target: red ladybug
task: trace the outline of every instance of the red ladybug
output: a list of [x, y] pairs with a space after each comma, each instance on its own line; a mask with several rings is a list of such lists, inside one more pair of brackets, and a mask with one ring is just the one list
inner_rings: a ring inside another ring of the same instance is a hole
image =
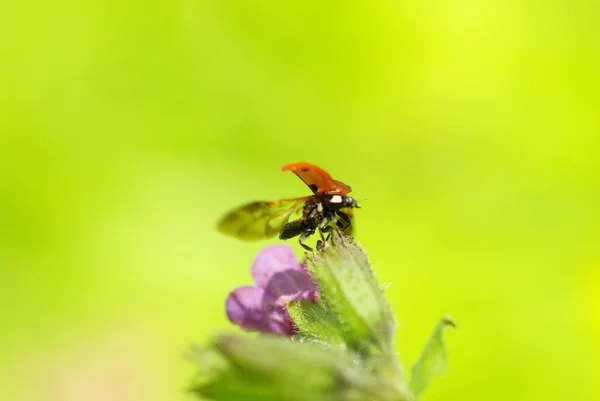
[[[303, 242], [318, 230], [322, 233], [333, 230], [330, 222], [343, 232], [351, 226], [352, 208], [359, 208], [355, 199], [348, 195], [351, 191], [350, 186], [335, 180], [324, 170], [314, 165], [303, 162], [296, 162], [282, 167], [282, 171], [292, 171], [310, 188], [313, 194], [308, 196], [298, 198], [269, 201], [260, 201], [249, 203], [233, 210], [222, 218], [218, 224], [218, 229], [223, 233], [244, 240], [250, 241], [273, 237], [278, 234], [280, 239], [284, 240], [298, 236], [300, 244], [306, 249], [312, 250]], [[296, 217], [291, 221], [292, 216]]]

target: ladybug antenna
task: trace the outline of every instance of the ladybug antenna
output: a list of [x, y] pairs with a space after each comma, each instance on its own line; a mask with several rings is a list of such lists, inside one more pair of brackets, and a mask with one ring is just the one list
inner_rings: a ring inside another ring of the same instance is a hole
[[356, 201], [357, 202], [356, 204], [356, 208], [360, 208], [359, 204], [358, 203], [358, 202], [362, 202], [361, 203], [369, 199], [365, 198], [364, 199]]

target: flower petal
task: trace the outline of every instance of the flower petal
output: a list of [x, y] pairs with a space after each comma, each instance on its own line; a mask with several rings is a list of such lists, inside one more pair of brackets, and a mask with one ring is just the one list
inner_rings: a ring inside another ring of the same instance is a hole
[[292, 248], [290, 246], [282, 244], [276, 244], [268, 247], [262, 250], [256, 257], [251, 269], [253, 278], [258, 287], [262, 288], [266, 288], [274, 275], [280, 272], [291, 270], [305, 272], [304, 268], [297, 260]]
[[266, 309], [270, 309], [270, 305], [275, 301], [275, 298], [265, 293], [264, 289], [248, 286], [244, 286], [236, 289], [230, 293], [226, 301], [226, 309], [227, 315], [232, 322], [247, 330], [253, 330], [260, 326], [265, 317], [265, 302], [269, 305]]
[[232, 322], [247, 331], [257, 331], [267, 333], [274, 333], [292, 335], [294, 329], [284, 304], [281, 306], [277, 305], [277, 298], [266, 292], [262, 289], [248, 286], [238, 288], [231, 292], [226, 302], [226, 309], [227, 315]]
[[231, 321], [247, 331], [257, 331], [267, 333], [275, 333], [293, 336], [297, 331], [290, 318], [287, 309], [286, 302], [292, 300], [306, 300], [312, 302], [316, 302], [318, 295], [318, 288], [311, 275], [304, 265], [298, 262], [292, 248], [286, 245], [274, 245], [266, 248], [257, 255], [252, 267], [252, 275], [258, 287], [246, 286], [240, 287], [231, 292], [226, 302], [226, 312]]
[[268, 318], [265, 323], [268, 328], [268, 332], [288, 335], [289, 336], [296, 334], [296, 329], [291, 320], [287, 311], [284, 307], [274, 307], [269, 314]]
[[300, 299], [311, 300], [315, 298], [313, 293], [317, 292], [317, 286], [310, 275], [304, 271], [292, 270], [286, 270], [288, 271], [279, 272], [273, 275], [266, 287], [266, 292], [278, 298], [278, 304], [283, 305], [288, 300], [296, 300]]

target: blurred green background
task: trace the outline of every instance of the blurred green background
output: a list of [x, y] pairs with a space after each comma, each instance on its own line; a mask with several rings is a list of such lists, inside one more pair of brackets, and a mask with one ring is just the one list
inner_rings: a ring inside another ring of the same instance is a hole
[[0, 399], [21, 401], [128, 400], [162, 401], [187, 399], [183, 390], [194, 370], [180, 356], [190, 343], [203, 341], [216, 330], [235, 330], [224, 316], [224, 299], [232, 288], [250, 282], [249, 267], [255, 254], [269, 242], [243, 243], [216, 233], [215, 224], [221, 214], [246, 201], [307, 195], [307, 188], [292, 173], [280, 174], [279, 167], [291, 161], [311, 161], [353, 187], [356, 199], [368, 198], [356, 215], [357, 238], [365, 247], [381, 280], [392, 284], [387, 293], [399, 319], [398, 349], [405, 366], [414, 361], [439, 316], [450, 312], [461, 327], [449, 333], [450, 372], [426, 393], [424, 400], [591, 400], [600, 398], [600, 192], [600, 35], [598, 2], [557, 0], [548, 2], [492, 1], [260, 1], [192, 0], [138, 2], [16, 1], [2, 5], [0, 24]]

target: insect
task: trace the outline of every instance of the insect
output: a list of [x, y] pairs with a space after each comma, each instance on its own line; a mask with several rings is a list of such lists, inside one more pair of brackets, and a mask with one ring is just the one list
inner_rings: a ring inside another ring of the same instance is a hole
[[351, 187], [339, 181], [332, 179], [330, 175], [322, 169], [314, 165], [303, 162], [298, 162], [283, 166], [282, 171], [293, 171], [310, 189], [314, 194], [299, 198], [251, 202], [233, 210], [222, 218], [218, 224], [218, 229], [223, 233], [243, 240], [250, 241], [273, 237], [278, 234], [280, 239], [285, 240], [299, 236], [299, 244], [309, 251], [313, 250], [303, 242], [318, 230], [321, 234], [330, 231], [334, 228], [330, 223], [342, 231], [347, 230], [351, 225], [352, 208], [359, 208], [355, 199], [348, 195], [351, 191]]

